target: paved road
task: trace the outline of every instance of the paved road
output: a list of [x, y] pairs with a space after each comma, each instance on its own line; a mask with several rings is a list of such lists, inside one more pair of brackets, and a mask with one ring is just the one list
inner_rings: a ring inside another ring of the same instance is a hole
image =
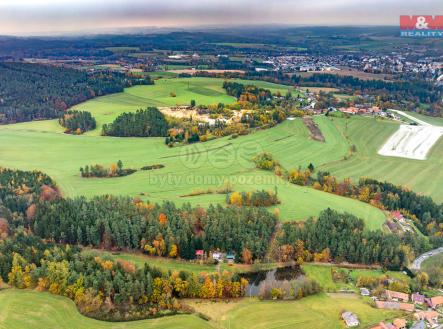
[[414, 260], [410, 267], [410, 270], [420, 270], [422, 262], [432, 256], [436, 255], [440, 253], [443, 253], [443, 247], [441, 247], [427, 252], [421, 255]]
[[390, 110], [397, 113], [403, 116], [408, 118], [413, 121], [421, 125], [426, 126], [430, 126], [432, 125], [428, 123], [413, 116], [402, 111], [398, 110]]

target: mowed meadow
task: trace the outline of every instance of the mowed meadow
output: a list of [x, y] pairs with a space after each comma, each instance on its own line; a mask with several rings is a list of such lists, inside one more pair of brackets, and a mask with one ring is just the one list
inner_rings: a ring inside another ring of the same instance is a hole
[[344, 328], [344, 324], [339, 317], [340, 312], [345, 309], [356, 313], [364, 327], [401, 315], [396, 311], [390, 311], [378, 310], [370, 306], [368, 302], [355, 295], [331, 294], [323, 294], [307, 297], [299, 301], [260, 301], [254, 298], [246, 298], [233, 301], [214, 302], [210, 301], [184, 301], [197, 311], [209, 318], [209, 322], [195, 315], [177, 315], [145, 320], [126, 322], [109, 322], [99, 321], [85, 317], [79, 313], [72, 301], [67, 298], [39, 292], [27, 290], [7, 289], [0, 292], [0, 329], [7, 329], [78, 329], [82, 328], [95, 329], [136, 329], [140, 328], [171, 329], [250, 328], [292, 328], [319, 329]]
[[[152, 86], [138, 86], [126, 89], [125, 92], [97, 98], [76, 106], [77, 109], [90, 111], [97, 119], [98, 129], [80, 136], [66, 135], [55, 119], [51, 120], [23, 123], [0, 127], [0, 166], [23, 169], [36, 169], [46, 172], [56, 180], [65, 196], [92, 196], [105, 194], [124, 195], [141, 198], [152, 202], [173, 201], [179, 204], [186, 202], [205, 207], [212, 203], [225, 203], [225, 195], [216, 193], [218, 189], [229, 183], [235, 191], [253, 191], [259, 189], [276, 191], [281, 202], [278, 206], [281, 220], [302, 220], [315, 215], [327, 207], [352, 213], [366, 220], [370, 229], [379, 228], [386, 219], [382, 211], [362, 202], [287, 183], [272, 173], [256, 169], [251, 159], [257, 154], [264, 151], [270, 152], [286, 169], [306, 168], [312, 162], [317, 169], [327, 170], [341, 178], [350, 177], [355, 181], [362, 175], [406, 185], [422, 193], [431, 195], [438, 201], [443, 201], [443, 173], [440, 169], [443, 161], [443, 141], [439, 141], [431, 151], [428, 160], [422, 161], [384, 157], [377, 155], [378, 149], [399, 126], [395, 123], [360, 117], [345, 119], [322, 117], [314, 117], [327, 142], [321, 143], [310, 139], [308, 130], [300, 119], [285, 122], [271, 129], [259, 131], [234, 139], [227, 137], [204, 143], [168, 148], [162, 138], [120, 138], [99, 136], [101, 125], [112, 121], [118, 114], [150, 106], [169, 106], [188, 104], [193, 99], [199, 104], [229, 103], [236, 101], [224, 92], [222, 87], [223, 79], [198, 78], [160, 79]], [[121, 159], [125, 167], [137, 169], [147, 165], [164, 164], [165, 168], [148, 171], [139, 171], [130, 176], [115, 178], [80, 178], [79, 168], [91, 164], [109, 165]], [[292, 87], [257, 81], [238, 81], [285, 93], [288, 89], [295, 93]], [[348, 156], [352, 145], [356, 146], [357, 152]], [[170, 97], [172, 91], [177, 97]]]

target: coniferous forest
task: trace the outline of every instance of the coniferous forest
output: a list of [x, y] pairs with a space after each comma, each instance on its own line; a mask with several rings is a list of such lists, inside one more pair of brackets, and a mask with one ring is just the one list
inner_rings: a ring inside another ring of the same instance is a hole
[[50, 66], [25, 63], [5, 63], [0, 63], [0, 123], [10, 123], [44, 119], [58, 118], [66, 110], [72, 106], [94, 97], [123, 91], [123, 88], [138, 84], [151, 84], [149, 77], [143, 78], [133, 78], [121, 73], [109, 72], [90, 73], [72, 69]]
[[144, 110], [139, 110], [134, 113], [124, 113], [118, 116], [111, 124], [103, 125], [102, 134], [105, 135], [123, 137], [163, 137], [167, 135], [168, 125], [165, 116], [156, 108], [150, 107]]
[[90, 112], [84, 111], [80, 111], [70, 110], [65, 113], [59, 120], [59, 122], [62, 126], [66, 128], [66, 133], [81, 134], [87, 131], [92, 130], [96, 128], [96, 121], [93, 117]]

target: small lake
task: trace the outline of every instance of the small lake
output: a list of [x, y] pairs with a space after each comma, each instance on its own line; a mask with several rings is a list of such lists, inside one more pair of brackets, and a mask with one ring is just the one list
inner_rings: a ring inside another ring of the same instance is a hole
[[258, 296], [262, 288], [267, 285], [270, 285], [274, 282], [289, 282], [293, 280], [297, 279], [303, 276], [302, 269], [298, 266], [289, 266], [265, 271], [251, 272], [240, 275], [249, 281], [245, 296], [251, 297], [252, 296]]

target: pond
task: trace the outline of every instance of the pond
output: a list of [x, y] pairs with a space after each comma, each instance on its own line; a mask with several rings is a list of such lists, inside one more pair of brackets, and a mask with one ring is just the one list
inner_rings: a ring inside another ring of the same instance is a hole
[[300, 266], [289, 266], [285, 267], [269, 270], [265, 271], [251, 272], [243, 274], [242, 275], [243, 278], [247, 279], [249, 283], [245, 295], [249, 297], [255, 296], [259, 295], [261, 290], [266, 286], [270, 286], [276, 283], [290, 282], [303, 276], [303, 273]]

